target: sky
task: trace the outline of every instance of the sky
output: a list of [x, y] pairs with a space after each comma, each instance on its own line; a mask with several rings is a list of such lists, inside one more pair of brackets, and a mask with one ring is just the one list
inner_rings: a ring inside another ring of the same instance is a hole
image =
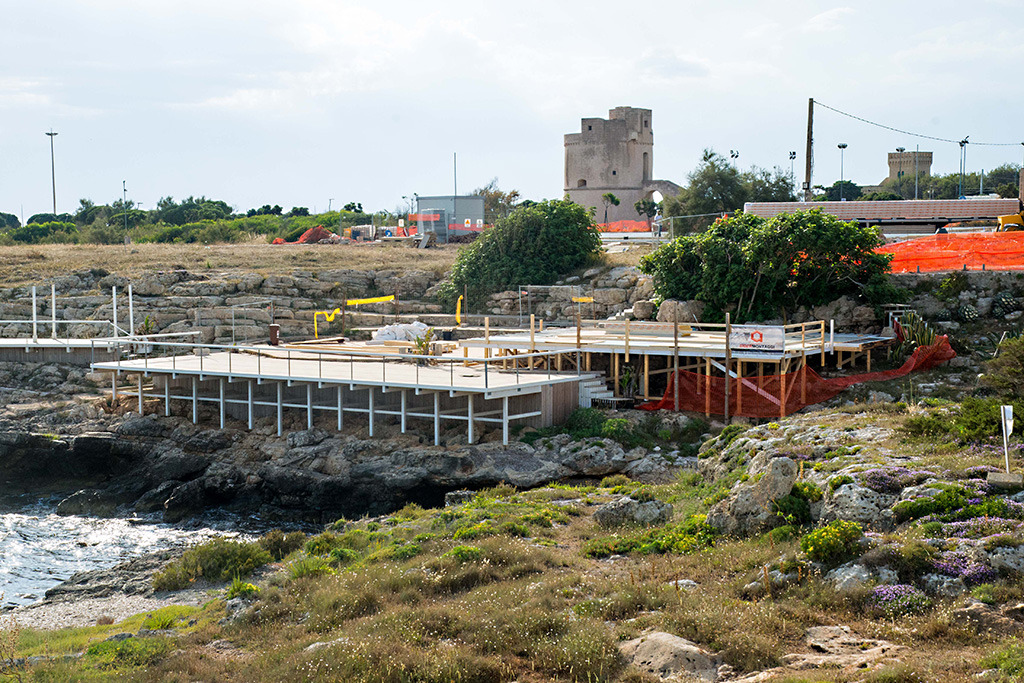
[[[969, 172], [1024, 160], [1024, 94], [1019, 76], [1024, 65], [1024, 2], [992, 0], [971, 3], [861, 0], [855, 3], [758, 0], [578, 3], [526, 0], [514, 2], [290, 0], [282, 3], [253, 0], [0, 0], [0, 210], [23, 217], [52, 210], [50, 140], [43, 133], [53, 130], [57, 211], [73, 212], [83, 197], [103, 204], [121, 198], [123, 180], [130, 199], [151, 210], [162, 196], [220, 198], [239, 211], [269, 203], [321, 211], [354, 201], [371, 210], [401, 208], [404, 196], [465, 193], [497, 178], [499, 186], [536, 200], [563, 196], [563, 134], [579, 131], [581, 117], [605, 116], [616, 105], [653, 109], [654, 176], [683, 184], [706, 148], [739, 152], [738, 166], [789, 169], [788, 151], [797, 151], [796, 176], [802, 179], [808, 98], [867, 119], [914, 133], [955, 140], [970, 136], [965, 158]], [[887, 175], [886, 153], [900, 146], [934, 152], [934, 173], [951, 173], [959, 169], [959, 146], [877, 128], [818, 107], [815, 114], [814, 184], [830, 184], [841, 176], [838, 143], [846, 142], [842, 175], [860, 184], [875, 184]]]

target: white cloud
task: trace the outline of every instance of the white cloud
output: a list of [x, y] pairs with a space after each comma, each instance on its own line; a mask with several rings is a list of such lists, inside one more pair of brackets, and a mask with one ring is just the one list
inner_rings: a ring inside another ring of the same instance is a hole
[[804, 32], [813, 33], [834, 31], [843, 27], [845, 22], [855, 11], [849, 7], [838, 7], [820, 13], [811, 17], [800, 26]]

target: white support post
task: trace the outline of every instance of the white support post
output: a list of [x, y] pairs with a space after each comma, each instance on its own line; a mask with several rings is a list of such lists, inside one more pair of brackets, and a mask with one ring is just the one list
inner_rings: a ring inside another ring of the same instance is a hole
[[467, 397], [468, 413], [468, 443], [473, 445], [474, 441], [474, 394], [469, 393]]
[[306, 385], [307, 391], [307, 429], [312, 429], [313, 425], [313, 408], [312, 385], [311, 383]]
[[56, 295], [55, 284], [51, 284], [51, 337], [56, 340], [57, 336], [57, 324], [56, 301]]
[[128, 332], [129, 336], [134, 335], [135, 332], [134, 319], [133, 292], [131, 282], [128, 285], [129, 318], [129, 325]]
[[343, 413], [343, 389], [340, 383], [337, 387], [337, 428], [339, 432], [342, 431], [344, 422]]
[[198, 424], [198, 379], [193, 374], [192, 379], [192, 418], [194, 424]]
[[368, 414], [369, 436], [374, 437], [374, 392], [373, 387], [369, 387], [368, 392], [368, 406], [369, 410]]
[[401, 405], [400, 428], [401, 433], [406, 433], [407, 421], [406, 410], [407, 412], [407, 390], [403, 389], [401, 392]]
[[117, 392], [117, 375], [116, 371], [111, 373], [112, 383], [112, 407], [116, 408], [118, 399]]
[[502, 399], [502, 418], [503, 440], [503, 445], [508, 445], [509, 441], [509, 397], [505, 395]]
[[31, 292], [32, 294], [32, 337], [33, 341], [36, 341], [38, 337], [38, 332], [37, 327], [38, 323], [37, 306], [37, 290], [36, 286], [32, 286]]
[[247, 380], [247, 419], [248, 429], [252, 430], [254, 426], [254, 415], [253, 392], [253, 380]]
[[220, 429], [224, 430], [225, 424], [225, 378], [219, 378], [219, 417]]
[[434, 445], [439, 447], [440, 443], [440, 394], [436, 391], [433, 396], [434, 396]]
[[276, 393], [277, 401], [276, 407], [277, 415], [277, 435], [281, 436], [283, 432], [283, 405], [282, 407], [283, 399], [283, 382], [277, 382], [276, 387], [277, 395]]
[[171, 378], [165, 375], [164, 378], [164, 388], [165, 410], [165, 416], [168, 417], [171, 415], [170, 406], [170, 384]]
[[112, 315], [113, 333], [113, 337], [117, 338], [119, 336], [118, 332], [117, 321], [117, 293], [116, 286], [112, 286]]
[[144, 415], [144, 403], [143, 384], [143, 380], [142, 373], [137, 374], [138, 380], [137, 386], [138, 388], [138, 410], [140, 417]]

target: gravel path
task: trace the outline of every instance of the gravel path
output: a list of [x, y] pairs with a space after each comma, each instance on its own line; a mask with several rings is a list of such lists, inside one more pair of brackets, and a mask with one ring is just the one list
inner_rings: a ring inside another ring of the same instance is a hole
[[117, 594], [106, 597], [93, 597], [44, 602], [17, 608], [8, 613], [21, 627], [43, 630], [54, 630], [64, 628], [96, 625], [98, 618], [109, 617], [118, 622], [130, 616], [170, 605], [202, 605], [211, 598], [204, 590], [190, 589], [159, 597], [136, 595]]

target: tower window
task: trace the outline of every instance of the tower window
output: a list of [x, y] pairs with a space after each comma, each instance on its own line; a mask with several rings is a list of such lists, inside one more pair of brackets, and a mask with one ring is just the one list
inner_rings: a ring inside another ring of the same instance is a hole
[[644, 126], [645, 128], [649, 127], [649, 121], [645, 120], [644, 121]]
[[613, 170], [612, 173], [613, 176], [617, 175], [617, 171], [615, 170]]
[[577, 185], [578, 188], [582, 188], [587, 186], [587, 181], [584, 179], [579, 179]]
[[588, 125], [588, 131], [591, 131], [592, 129], [592, 125]]

